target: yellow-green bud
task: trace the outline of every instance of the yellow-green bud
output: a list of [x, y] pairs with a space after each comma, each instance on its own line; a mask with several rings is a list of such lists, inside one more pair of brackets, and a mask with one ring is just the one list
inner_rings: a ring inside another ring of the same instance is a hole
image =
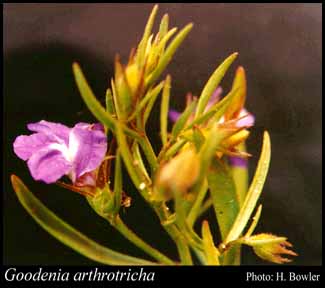
[[199, 175], [200, 169], [200, 162], [199, 157], [196, 153], [194, 149], [186, 149], [188, 150], [183, 150], [175, 157], [161, 167], [159, 171], [157, 176], [156, 185], [158, 189], [162, 189], [167, 192], [173, 191], [178, 192], [184, 193], [194, 184], [197, 179]]

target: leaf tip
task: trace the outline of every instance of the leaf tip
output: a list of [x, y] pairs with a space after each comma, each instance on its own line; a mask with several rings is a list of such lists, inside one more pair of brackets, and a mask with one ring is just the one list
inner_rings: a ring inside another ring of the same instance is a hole
[[19, 179], [19, 177], [14, 174], [13, 174], [10, 176], [11, 182], [14, 187], [15, 189], [15, 187], [18, 183]]
[[263, 134], [263, 143], [266, 147], [267, 145], [269, 149], [271, 145], [271, 143], [270, 136], [268, 131], [266, 129]]

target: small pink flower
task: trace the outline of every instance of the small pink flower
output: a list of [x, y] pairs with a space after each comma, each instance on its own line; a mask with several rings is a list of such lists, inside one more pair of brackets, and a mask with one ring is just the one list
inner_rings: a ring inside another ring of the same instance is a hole
[[100, 124], [77, 123], [73, 128], [57, 123], [50, 122], [43, 120], [37, 123], [32, 123], [27, 125], [28, 129], [35, 133], [31, 135], [21, 135], [16, 138], [13, 145], [15, 154], [21, 159], [26, 161], [31, 174], [34, 179], [48, 183], [54, 183], [64, 175], [68, 175], [74, 184], [82, 183], [87, 177], [87, 182], [93, 182], [88, 176], [102, 163], [106, 154], [107, 146], [107, 139], [104, 131], [104, 127]]

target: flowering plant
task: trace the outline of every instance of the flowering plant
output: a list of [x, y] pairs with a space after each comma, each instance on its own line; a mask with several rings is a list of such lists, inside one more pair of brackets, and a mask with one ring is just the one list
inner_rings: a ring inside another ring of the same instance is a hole
[[[151, 34], [158, 7], [154, 6], [150, 15], [143, 36], [136, 49], [132, 50], [127, 65], [122, 65], [118, 56], [115, 60], [115, 74], [106, 93], [106, 107], [102, 106], [93, 93], [79, 65], [73, 62], [73, 73], [82, 98], [99, 123], [91, 124], [81, 122], [70, 128], [62, 124], [45, 121], [27, 124], [28, 129], [34, 134], [18, 136], [13, 144], [15, 155], [27, 162], [32, 178], [49, 184], [54, 183], [84, 196], [93, 210], [107, 221], [131, 242], [148, 254], [152, 259], [142, 259], [114, 251], [95, 242], [76, 230], [53, 213], [37, 199], [17, 176], [12, 175], [11, 180], [19, 200], [31, 216], [47, 231], [66, 245], [87, 257], [101, 263], [112, 265], [192, 265], [198, 263], [205, 265], [239, 265], [242, 245], [251, 246], [258, 257], [276, 263], [290, 262], [284, 255], [296, 256], [286, 238], [267, 233], [253, 234], [261, 214], [262, 206], [258, 206], [252, 218], [267, 175], [271, 153], [269, 132], [264, 132], [262, 150], [255, 174], [250, 185], [247, 166], [249, 155], [246, 150], [245, 142], [255, 121], [254, 116], [245, 109], [246, 91], [246, 78], [244, 68], [238, 67], [230, 92], [221, 99], [222, 90], [219, 83], [239, 53], [233, 53], [215, 70], [201, 92], [200, 98], [188, 95], [184, 112], [178, 112], [168, 107], [171, 90], [171, 76], [167, 75], [165, 80], [157, 82], [162, 73], [173, 57], [178, 48], [192, 28], [192, 24], [187, 25], [172, 39], [177, 29], [169, 29], [169, 15], [163, 15], [157, 35]], [[123, 189], [122, 166], [124, 166], [134, 186], [159, 219], [161, 225], [175, 243], [180, 259], [171, 259], [146, 242], [128, 227], [120, 217], [121, 208], [131, 206], [131, 199]], [[160, 115], [160, 134], [162, 146], [157, 155], [146, 133], [146, 126], [154, 105], [161, 93]], [[200, 216], [213, 206], [221, 237], [221, 243], [216, 243], [210, 229], [211, 224]], [[173, 124], [171, 131], [168, 130], [168, 117]], [[200, 232], [193, 228], [196, 222], [201, 228]]]

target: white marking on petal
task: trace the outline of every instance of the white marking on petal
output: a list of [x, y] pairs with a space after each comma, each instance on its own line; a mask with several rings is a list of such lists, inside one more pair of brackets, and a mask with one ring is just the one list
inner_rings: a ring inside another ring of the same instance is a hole
[[70, 131], [69, 138], [69, 150], [68, 148], [69, 157], [70, 161], [74, 162], [73, 161], [78, 151], [80, 143], [75, 135], [72, 131]]
[[63, 144], [55, 143], [53, 143], [49, 145], [48, 148], [51, 149], [60, 151], [64, 157], [64, 158], [70, 162], [71, 161], [69, 157], [69, 152], [68, 148], [65, 144], [61, 143]]

